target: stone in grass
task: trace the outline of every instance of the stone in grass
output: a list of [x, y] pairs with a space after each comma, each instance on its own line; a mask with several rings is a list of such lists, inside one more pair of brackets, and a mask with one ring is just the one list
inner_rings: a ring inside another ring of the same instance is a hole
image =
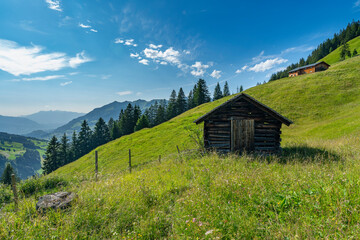
[[36, 205], [36, 210], [41, 211], [45, 211], [51, 208], [55, 210], [60, 209], [64, 209], [70, 206], [72, 201], [75, 199], [76, 195], [75, 193], [69, 192], [59, 192], [51, 194], [45, 195], [39, 198], [39, 200]]

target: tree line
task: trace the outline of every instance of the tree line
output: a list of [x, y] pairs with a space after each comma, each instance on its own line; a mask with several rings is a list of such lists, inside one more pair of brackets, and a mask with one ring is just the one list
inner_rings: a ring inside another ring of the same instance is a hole
[[[83, 121], [79, 133], [73, 132], [71, 142], [65, 133], [59, 141], [56, 136], [53, 136], [48, 144], [42, 168], [45, 175], [62, 166], [67, 164], [85, 155], [97, 147], [117, 138], [127, 135], [145, 128], [153, 127], [177, 116], [188, 110], [205, 103], [231, 95], [227, 81], [224, 85], [223, 90], [218, 82], [211, 98], [205, 79], [199, 79], [187, 97], [181, 87], [178, 91], [172, 90], [168, 101], [163, 100], [157, 101], [148, 108], [142, 113], [140, 107], [129, 103], [125, 109], [120, 111], [118, 119], [109, 118], [108, 124], [100, 117], [92, 131], [86, 120]], [[238, 93], [243, 91], [243, 85], [236, 89]]]
[[[285, 70], [272, 74], [269, 81], [272, 81], [286, 77], [288, 77], [288, 72], [296, 68], [315, 63], [326, 56], [334, 50], [341, 46], [345, 47], [345, 50], [341, 50], [340, 57], [341, 59], [345, 59], [345, 56], [352, 56], [348, 48], [347, 42], [352, 39], [356, 37], [360, 36], [360, 21], [354, 21], [348, 24], [346, 28], [341, 30], [340, 32], [335, 34], [332, 38], [329, 38], [323, 42], [314, 50], [312, 52], [307, 58], [308, 59], [301, 58], [298, 63], [290, 64]], [[355, 56], [357, 53], [355, 50]], [[354, 51], [353, 54], [354, 56]]]

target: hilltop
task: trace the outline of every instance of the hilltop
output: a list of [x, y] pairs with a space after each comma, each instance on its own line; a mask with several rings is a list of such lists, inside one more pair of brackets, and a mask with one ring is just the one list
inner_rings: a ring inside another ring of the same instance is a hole
[[[36, 202], [32, 196], [21, 201], [19, 213], [12, 212], [13, 206], [9, 205], [3, 210], [7, 217], [0, 220], [0, 238], [33, 238], [40, 235], [47, 239], [55, 235], [60, 238], [84, 238], [181, 239], [192, 238], [209, 239], [222, 238], [226, 239], [329, 238], [356, 238], [359, 234], [358, 224], [359, 220], [358, 212], [360, 157], [359, 145], [360, 121], [360, 58], [355, 57], [332, 65], [327, 71], [274, 81], [246, 90], [247, 93], [292, 120], [294, 124], [289, 127], [283, 127], [282, 142], [284, 153], [282, 157], [222, 156], [211, 154], [204, 156], [198, 153], [187, 153], [183, 150], [198, 148], [192, 137], [201, 139], [201, 126], [195, 126], [194, 120], [227, 100], [227, 98], [201, 105], [151, 129], [144, 129], [98, 147], [100, 176], [97, 182], [94, 178], [94, 151], [72, 163], [39, 180], [30, 180], [19, 187], [24, 191], [29, 191], [36, 183], [44, 185], [49, 180], [58, 184], [41, 191], [53, 191], [64, 190], [75, 191], [79, 197], [73, 207], [66, 211], [52, 212], [44, 215], [36, 213], [31, 206]], [[131, 149], [133, 170], [131, 175], [128, 170], [128, 149]], [[182, 151], [181, 155], [177, 153], [176, 144]], [[15, 224], [18, 231], [10, 231]], [[157, 158], [162, 155], [160, 164]]]
[[[319, 61], [319, 62], [324, 61], [330, 65], [340, 61], [340, 53], [342, 46], [340, 46], [325, 57], [320, 60]], [[359, 54], [360, 52], [360, 36], [359, 36], [347, 42], [349, 45], [349, 49], [351, 53], [352, 54], [355, 48]]]

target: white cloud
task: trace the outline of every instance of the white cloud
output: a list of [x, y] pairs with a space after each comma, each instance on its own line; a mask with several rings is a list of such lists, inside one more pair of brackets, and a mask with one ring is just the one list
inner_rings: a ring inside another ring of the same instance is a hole
[[139, 56], [139, 54], [137, 53], [133, 54], [135, 53], [130, 53], [130, 57], [133, 58], [138, 58]]
[[90, 29], [90, 31], [97, 33], [99, 31], [95, 29]]
[[248, 65], [246, 65], [241, 68], [243, 71], [247, 69], [248, 67]]
[[143, 51], [146, 57], [154, 60], [158, 60], [173, 64], [177, 65], [181, 64], [179, 57], [180, 57], [180, 52], [175, 50], [171, 47], [169, 48], [163, 52], [163, 51], [150, 48], [147, 48]]
[[194, 64], [190, 67], [194, 69], [191, 72], [192, 75], [195, 76], [200, 77], [204, 75], [205, 73], [207, 68], [209, 68], [209, 65], [203, 64], [200, 62], [195, 62], [195, 64]]
[[164, 45], [159, 45], [149, 44], [149, 47], [153, 49], [163, 48], [161, 47]]
[[188, 50], [183, 50], [184, 53], [188, 55], [189, 53], [190, 55], [190, 51]]
[[161, 61], [160, 64], [163, 65], [167, 65], [168, 63], [164, 61]]
[[79, 27], [84, 28], [91, 28], [91, 26], [90, 25], [86, 25], [81, 23], [79, 23]]
[[73, 83], [71, 82], [73, 81], [70, 81], [66, 82], [60, 83], [60, 86], [65, 86]]
[[122, 96], [129, 95], [133, 93], [132, 91], [123, 91], [121, 92], [117, 92], [118, 95]]
[[275, 58], [273, 59], [269, 59], [260, 63], [259, 63], [254, 66], [250, 68], [249, 67], [249, 71], [259, 72], [263, 72], [267, 70], [271, 69], [275, 66], [279, 64], [285, 63], [289, 60], [285, 59], [279, 58]]
[[116, 44], [120, 44], [124, 43], [124, 40], [120, 39], [121, 38], [116, 38], [114, 42]]
[[79, 72], [72, 72], [68, 74], [71, 76], [73, 76], [79, 74]]
[[143, 59], [138, 62], [145, 65], [149, 65], [149, 60], [145, 59]]
[[255, 62], [260, 61], [264, 59], [264, 50], [262, 51], [261, 52], [258, 56], [252, 58], [253, 61]]
[[212, 70], [214, 71], [209, 75], [212, 77], [218, 79], [221, 77], [221, 71], [216, 70]]
[[74, 68], [78, 67], [81, 64], [92, 61], [94, 60], [86, 56], [85, 55], [85, 51], [80, 52], [82, 53], [78, 53], [77, 52], [76, 57], [70, 58], [70, 59], [69, 63], [70, 67]]
[[63, 78], [66, 76], [62, 75], [49, 75], [51, 76], [37, 77], [27, 78], [23, 78], [20, 80], [25, 81], [46, 81], [54, 79]]
[[238, 69], [234, 72], [237, 74], [241, 73], [243, 71], [239, 69]]
[[127, 41], [126, 39], [124, 45], [128, 45], [129, 46], [133, 45], [134, 39], [128, 39]]
[[43, 53], [44, 47], [34, 45], [30, 46], [20, 46], [15, 42], [7, 40], [0, 39], [0, 69], [9, 73], [16, 76], [23, 75], [28, 75], [41, 72], [48, 71], [56, 71], [68, 67], [76, 68], [78, 66], [83, 63], [91, 61], [92, 59], [85, 57], [84, 52], [76, 54], [76, 57], [70, 58], [64, 53], [59, 52], [47, 53]]
[[60, 0], [45, 0], [48, 5], [49, 8], [56, 11], [60, 11], [61, 12], [62, 10], [60, 4]]

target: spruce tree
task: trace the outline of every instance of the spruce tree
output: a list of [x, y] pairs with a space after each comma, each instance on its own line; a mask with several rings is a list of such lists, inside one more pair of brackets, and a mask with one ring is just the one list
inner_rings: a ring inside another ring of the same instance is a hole
[[81, 125], [81, 129], [78, 136], [79, 148], [80, 156], [82, 156], [88, 153], [92, 148], [92, 132], [86, 120], [84, 120]]
[[149, 123], [148, 119], [146, 115], [142, 115], [138, 120], [136, 125], [134, 129], [134, 131], [138, 131], [144, 128], [148, 128], [149, 127]]
[[187, 103], [186, 98], [184, 92], [182, 88], [180, 88], [178, 94], [176, 101], [177, 110], [176, 114], [178, 115], [186, 111], [187, 109]]
[[116, 139], [120, 137], [121, 137], [121, 130], [119, 124], [119, 122], [115, 121], [110, 133], [111, 137], [112, 140]]
[[172, 90], [169, 100], [168, 105], [166, 111], [166, 118], [169, 119], [170, 119], [176, 116], [177, 109], [176, 102], [177, 99], [176, 92], [175, 90]]
[[356, 49], [355, 48], [352, 55], [353, 57], [357, 55], [358, 53]]
[[68, 139], [66, 135], [66, 133], [65, 132], [61, 139], [59, 153], [59, 162], [61, 166], [62, 166], [69, 163], [70, 161], [69, 157], [70, 155]]
[[94, 146], [95, 147], [102, 145], [106, 143], [110, 140], [110, 133], [108, 127], [102, 117], [101, 119], [101, 116], [95, 125], [93, 136], [93, 140]]
[[243, 86], [241, 84], [240, 88], [240, 92], [243, 92]]
[[219, 82], [218, 82], [215, 88], [214, 93], [213, 99], [214, 101], [222, 98], [223, 96]]
[[115, 122], [113, 118], [111, 117], [108, 122], [107, 127], [108, 125], [109, 132], [111, 132], [113, 127], [114, 127]]
[[71, 157], [70, 162], [71, 162], [77, 159], [81, 156], [80, 153], [79, 143], [76, 132], [77, 131], [73, 131], [72, 137], [71, 148]]
[[50, 141], [47, 147], [46, 154], [45, 152], [45, 157], [42, 168], [44, 173], [44, 174], [48, 174], [52, 172], [58, 168], [59, 166], [60, 168], [59, 153], [59, 148], [60, 144], [57, 139], [56, 136], [53, 136]]
[[347, 42], [345, 42], [342, 47], [340, 51], [340, 59], [343, 60], [347, 57], [345, 56], [351, 57], [351, 53], [349, 49], [349, 46]]
[[194, 91], [190, 90], [187, 101], [187, 105], [188, 109], [191, 109], [195, 107], [195, 105], [193, 96], [193, 92]]
[[166, 110], [163, 104], [160, 104], [157, 109], [157, 111], [155, 119], [155, 125], [158, 125], [166, 121]]
[[138, 120], [141, 116], [142, 114], [141, 110], [139, 106], [135, 105], [134, 109], [133, 118], [133, 123], [132, 121], [133, 128], [135, 127]]
[[133, 106], [129, 103], [126, 108], [121, 117], [120, 123], [121, 131], [123, 135], [127, 135], [134, 132], [134, 110]]
[[14, 168], [12, 166], [8, 161], [5, 166], [5, 168], [1, 177], [1, 183], [5, 184], [6, 185], [10, 185], [12, 180], [11, 178], [12, 174], [15, 174]]
[[196, 106], [198, 106], [204, 103], [210, 102], [210, 94], [208, 90], [208, 88], [206, 84], [205, 80], [201, 79], [199, 79], [197, 83], [196, 88], [194, 94], [194, 101]]
[[229, 88], [227, 81], [225, 81], [224, 89], [223, 94], [224, 98], [225, 97], [230, 95], [230, 91]]

